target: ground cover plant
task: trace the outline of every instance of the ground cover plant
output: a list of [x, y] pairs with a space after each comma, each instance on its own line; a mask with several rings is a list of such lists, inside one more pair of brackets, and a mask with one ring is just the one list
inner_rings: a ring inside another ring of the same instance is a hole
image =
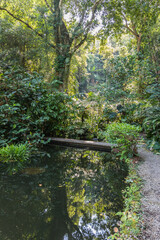
[[12, 144], [13, 145], [8, 145], [5, 147], [0, 148], [0, 166], [1, 170], [4, 169], [2, 170], [6, 172], [9, 174], [14, 174], [19, 171], [23, 169], [25, 166], [25, 165], [29, 163], [29, 160], [31, 156], [31, 151], [29, 147], [29, 145], [25, 144], [14, 145]]
[[114, 229], [114, 234], [110, 236], [110, 239], [120, 239], [126, 240], [131, 239], [135, 240], [138, 239], [141, 231], [141, 202], [140, 204], [141, 196], [140, 192], [141, 188], [141, 180], [138, 175], [136, 168], [136, 164], [139, 160], [137, 152], [137, 146], [139, 138], [139, 133], [141, 130], [141, 128], [124, 123], [113, 123], [108, 126], [106, 133], [106, 140], [116, 144], [113, 148], [112, 152], [116, 155], [117, 161], [123, 161], [127, 164], [128, 168], [128, 175], [125, 180], [126, 186], [125, 190], [123, 190], [124, 208], [123, 212], [118, 212], [117, 214], [120, 218], [119, 227]]
[[127, 185], [126, 189], [123, 191], [124, 203], [124, 211], [122, 212], [118, 212], [117, 215], [120, 216], [119, 228], [114, 229], [115, 233], [111, 236], [110, 235], [110, 239], [117, 239], [126, 240], [130, 239], [134, 240], [138, 240], [141, 232], [142, 224], [141, 203], [141, 188], [142, 186], [140, 177], [138, 176], [135, 164], [133, 163], [133, 159], [127, 159], [128, 164], [129, 168], [129, 172], [127, 177], [125, 181]]

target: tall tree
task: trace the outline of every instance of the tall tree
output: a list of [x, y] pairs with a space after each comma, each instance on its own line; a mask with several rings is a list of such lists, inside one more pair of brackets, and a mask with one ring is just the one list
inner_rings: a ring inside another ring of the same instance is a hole
[[130, 33], [136, 39], [137, 51], [138, 53], [141, 50], [143, 41], [145, 35], [148, 34], [152, 25], [155, 24], [157, 17], [158, 19], [159, 11], [159, 0], [118, 0], [108, 1], [106, 0], [105, 3], [104, 7], [103, 22], [107, 30], [107, 31], [116, 33], [117, 34]]
[[[25, 3], [21, 0], [14, 0], [11, 2], [7, 0], [2, 0], [0, 6], [0, 10], [4, 12], [31, 30], [37, 35], [45, 41], [47, 41], [48, 45], [55, 50], [56, 57], [55, 60], [55, 79], [60, 81], [62, 89], [64, 90], [68, 89], [68, 83], [70, 67], [71, 59], [74, 54], [86, 40], [90, 31], [96, 26], [97, 22], [95, 21], [96, 17], [96, 12], [99, 10], [102, 0], [93, 1], [91, 0], [87, 0], [83, 1], [79, 0], [74, 1], [72, 0], [35, 0], [37, 1], [29, 0]], [[46, 22], [48, 26], [46, 30]]]

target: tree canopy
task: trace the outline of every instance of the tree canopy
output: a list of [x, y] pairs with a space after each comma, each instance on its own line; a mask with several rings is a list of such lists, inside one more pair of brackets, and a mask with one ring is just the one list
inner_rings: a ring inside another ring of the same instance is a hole
[[15, 20], [20, 23], [25, 27], [31, 30], [36, 35], [46, 42], [49, 47], [54, 49], [55, 55], [55, 79], [63, 83], [64, 90], [68, 88], [68, 82], [70, 66], [71, 59], [73, 55], [81, 46], [86, 40], [90, 31], [97, 24], [96, 19], [96, 14], [99, 9], [102, 0], [92, 1], [64, 1], [58, 0], [46, 1], [33, 1], [29, 0], [23, 4], [23, 1], [2, 1], [0, 6], [0, 10], [11, 17]]

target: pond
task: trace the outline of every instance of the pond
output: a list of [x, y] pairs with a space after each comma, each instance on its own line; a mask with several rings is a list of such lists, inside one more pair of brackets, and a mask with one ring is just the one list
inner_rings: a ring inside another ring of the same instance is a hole
[[29, 166], [21, 172], [11, 176], [7, 176], [1, 173], [0, 180], [0, 239], [3, 240], [92, 240], [107, 240], [109, 235], [113, 232], [118, 223], [119, 217], [115, 214], [123, 209], [122, 191], [125, 187], [124, 180], [127, 174], [127, 168], [125, 164], [113, 158], [112, 154], [102, 152], [56, 146], [45, 148], [45, 151], [51, 155], [49, 156], [34, 158]]

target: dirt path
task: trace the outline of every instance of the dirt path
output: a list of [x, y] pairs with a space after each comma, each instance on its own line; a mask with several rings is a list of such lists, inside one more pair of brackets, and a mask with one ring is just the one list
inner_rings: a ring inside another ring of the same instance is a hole
[[142, 191], [143, 196], [142, 201], [142, 207], [144, 223], [144, 227], [142, 235], [141, 240], [145, 239], [146, 240], [160, 240], [160, 155], [156, 155], [149, 151], [145, 150], [145, 149], [140, 147], [138, 151], [140, 156], [144, 161], [140, 164], [139, 169], [139, 173], [140, 177], [144, 180], [144, 185]]

